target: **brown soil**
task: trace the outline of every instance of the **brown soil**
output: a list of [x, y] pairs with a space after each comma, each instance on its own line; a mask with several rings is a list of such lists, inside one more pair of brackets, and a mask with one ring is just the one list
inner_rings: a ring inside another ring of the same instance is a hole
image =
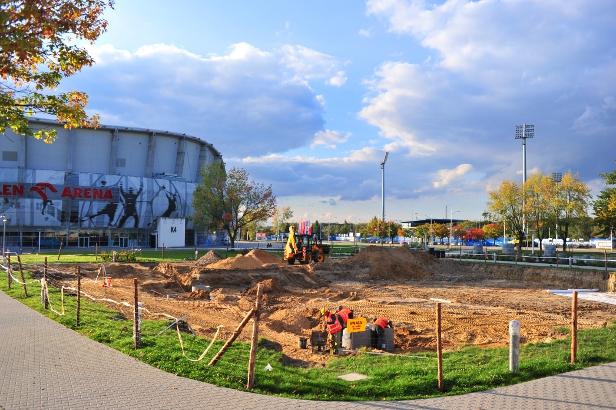
[[[262, 283], [263, 297], [259, 335], [280, 346], [291, 364], [309, 366], [328, 360], [329, 355], [298, 348], [298, 337], [310, 337], [312, 330], [321, 330], [323, 326], [319, 310], [323, 307], [334, 309], [341, 305], [353, 309], [356, 317], [367, 317], [369, 323], [375, 316], [384, 316], [393, 321], [395, 330], [395, 352], [435, 351], [435, 299], [442, 302], [442, 340], [445, 349], [454, 349], [465, 344], [484, 346], [506, 346], [509, 338], [507, 325], [514, 319], [521, 323], [521, 343], [546, 341], [567, 336], [557, 329], [570, 326], [572, 299], [547, 293], [546, 289], [597, 287], [606, 290], [608, 279], [605, 272], [539, 268], [483, 263], [467, 263], [449, 259], [437, 259], [426, 253], [402, 248], [386, 248], [371, 246], [350, 258], [317, 264], [289, 266], [278, 257], [263, 250], [254, 250], [243, 256], [215, 261], [220, 257], [211, 251], [195, 263], [166, 263], [157, 265], [107, 264], [102, 272], [100, 265], [81, 266], [83, 292], [89, 295], [132, 304], [134, 300], [134, 278], [138, 278], [140, 299], [149, 313], [163, 313], [177, 318], [189, 314], [185, 320], [200, 335], [211, 338], [220, 324], [224, 326], [219, 338], [228, 338], [255, 303], [257, 283]], [[616, 305], [578, 300], [578, 325], [580, 329], [603, 326], [615, 317]], [[50, 278], [75, 286], [75, 266], [55, 266], [50, 272]], [[126, 317], [132, 317], [132, 308], [109, 302], [111, 308], [122, 311]], [[252, 326], [246, 326], [238, 339], [249, 342]], [[112, 279], [112, 287], [102, 287], [104, 274]], [[192, 285], [203, 285], [193, 292]]]

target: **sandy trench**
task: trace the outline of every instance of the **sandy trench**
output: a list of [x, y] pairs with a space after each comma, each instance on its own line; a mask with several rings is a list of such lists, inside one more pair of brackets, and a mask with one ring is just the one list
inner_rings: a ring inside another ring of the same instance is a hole
[[[301, 366], [312, 366], [328, 360], [330, 356], [311, 349], [299, 349], [298, 337], [310, 337], [311, 331], [323, 329], [319, 311], [323, 306], [332, 310], [341, 305], [353, 309], [356, 317], [366, 317], [370, 323], [374, 317], [383, 316], [393, 321], [395, 332], [394, 353], [435, 351], [436, 344], [436, 299], [452, 302], [441, 303], [443, 349], [454, 349], [466, 344], [481, 346], [506, 346], [509, 339], [509, 320], [518, 320], [521, 325], [521, 343], [547, 341], [568, 336], [557, 329], [570, 327], [572, 299], [548, 293], [548, 288], [577, 288], [607, 280], [604, 272], [589, 273], [580, 278], [564, 269], [534, 272], [528, 268], [485, 264], [471, 264], [448, 259], [437, 259], [427, 253], [408, 249], [372, 246], [349, 258], [316, 264], [288, 266], [280, 257], [258, 249], [234, 258], [222, 259], [212, 250], [196, 262], [152, 264], [104, 264], [104, 272], [99, 264], [81, 265], [82, 291], [91, 296], [132, 304], [134, 300], [134, 278], [139, 282], [139, 300], [144, 303], [146, 318], [190, 315], [185, 319], [198, 334], [211, 339], [220, 324], [224, 326], [218, 338], [228, 338], [255, 303], [256, 285], [261, 282], [264, 290], [259, 335], [281, 348], [290, 363]], [[616, 317], [616, 305], [578, 300], [578, 325], [580, 329], [604, 326]], [[49, 276], [68, 286], [76, 287], [76, 266], [53, 264]], [[132, 307], [106, 302], [110, 307], [132, 317]], [[249, 341], [252, 326], [246, 326], [238, 340]], [[113, 287], [102, 287], [105, 273], [112, 281]], [[192, 291], [192, 285], [209, 286], [210, 291], [199, 289]]]

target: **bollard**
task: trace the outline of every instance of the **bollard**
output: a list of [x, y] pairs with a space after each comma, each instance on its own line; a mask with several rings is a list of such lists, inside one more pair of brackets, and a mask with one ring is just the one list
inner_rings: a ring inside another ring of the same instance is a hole
[[569, 256], [569, 268], [572, 268], [572, 258], [573, 257]]
[[199, 251], [195, 250], [195, 260], [198, 260], [198, 252]]
[[512, 320], [509, 324], [510, 340], [509, 363], [509, 370], [515, 372], [519, 371], [519, 351], [520, 329], [520, 323], [516, 320]]
[[493, 253], [493, 259], [494, 263], [496, 263], [497, 257], [496, 258], [496, 253]]

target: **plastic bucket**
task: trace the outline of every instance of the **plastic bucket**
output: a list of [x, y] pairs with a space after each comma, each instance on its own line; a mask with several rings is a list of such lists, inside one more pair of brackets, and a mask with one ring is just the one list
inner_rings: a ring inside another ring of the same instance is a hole
[[301, 349], [306, 349], [307, 347], [307, 338], [305, 337], [299, 337], [298, 342], [298, 347]]

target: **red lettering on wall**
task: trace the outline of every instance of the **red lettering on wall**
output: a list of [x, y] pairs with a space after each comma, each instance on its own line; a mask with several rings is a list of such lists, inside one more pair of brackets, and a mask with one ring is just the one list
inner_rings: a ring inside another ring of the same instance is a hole
[[73, 197], [76, 198], [82, 198], [82, 189], [80, 188], [74, 188]]
[[93, 198], [95, 199], [99, 198], [103, 198], [103, 193], [102, 189], [98, 189], [94, 188], [93, 190], [92, 188], [93, 194]]
[[10, 191], [11, 185], [5, 184], [2, 188], [2, 195], [11, 195], [11, 189]]
[[113, 195], [111, 191], [112, 190], [107, 189], [106, 191], [105, 189], [105, 192], [103, 196], [103, 199], [113, 199]]
[[22, 185], [13, 185], [13, 195], [23, 196], [24, 194], [24, 186]]
[[84, 198], [91, 198], [91, 193], [92, 189], [90, 188], [84, 188], [83, 193], [84, 191]]
[[71, 198], [72, 196], [72, 195], [71, 191], [69, 187], [65, 187], [62, 192], [61, 197], [67, 197]]

